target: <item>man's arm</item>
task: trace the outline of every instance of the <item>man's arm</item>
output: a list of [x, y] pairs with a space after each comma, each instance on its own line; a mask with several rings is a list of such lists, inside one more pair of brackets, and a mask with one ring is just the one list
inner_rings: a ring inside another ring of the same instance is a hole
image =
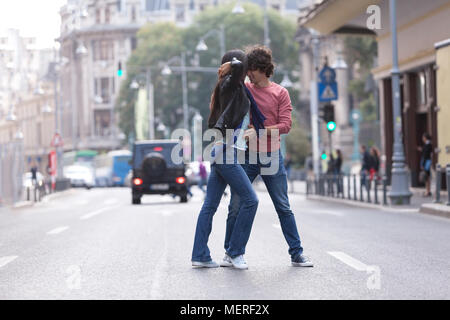
[[274, 131], [278, 129], [278, 135], [285, 134], [289, 133], [292, 125], [292, 107], [291, 102], [288, 91], [285, 88], [280, 96], [278, 108], [279, 112], [279, 116], [278, 117], [279, 121], [277, 124], [269, 126], [265, 126], [268, 136], [271, 136]]

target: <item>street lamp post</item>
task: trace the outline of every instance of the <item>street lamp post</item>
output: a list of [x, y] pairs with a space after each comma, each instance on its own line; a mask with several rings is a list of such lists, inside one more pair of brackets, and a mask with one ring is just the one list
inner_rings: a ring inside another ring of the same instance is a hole
[[391, 191], [388, 193], [392, 204], [409, 204], [412, 194], [409, 188], [408, 177], [405, 165], [405, 157], [402, 142], [401, 104], [400, 97], [400, 84], [398, 62], [397, 30], [396, 9], [396, 0], [390, 0], [390, 19], [392, 43], [392, 53], [393, 57], [391, 74], [392, 78], [393, 120], [393, 125], [394, 137], [391, 178]]
[[225, 32], [225, 28], [223, 24], [221, 24], [219, 29], [213, 29], [209, 30], [206, 34], [201, 37], [198, 44], [196, 48], [197, 51], [204, 51], [208, 50], [208, 48], [205, 42], [206, 39], [213, 34], [219, 34], [220, 42], [220, 53], [221, 57], [223, 57], [225, 53], [226, 47]]

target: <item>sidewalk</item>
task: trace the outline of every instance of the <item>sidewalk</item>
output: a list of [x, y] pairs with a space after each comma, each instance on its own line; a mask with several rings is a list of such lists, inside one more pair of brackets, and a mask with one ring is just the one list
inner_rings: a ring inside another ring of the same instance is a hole
[[[314, 195], [307, 195], [308, 199], [313, 200], [330, 201], [360, 207], [378, 209], [389, 211], [404, 212], [417, 212], [434, 215], [447, 218], [450, 218], [450, 206], [446, 205], [448, 196], [446, 191], [441, 191], [441, 203], [433, 203], [435, 197], [423, 197], [424, 188], [410, 188], [412, 195], [410, 205], [391, 205], [389, 202], [389, 197], [387, 197], [388, 205], [382, 205], [383, 195], [382, 186], [379, 186], [378, 193], [378, 200], [379, 204], [375, 204], [374, 201], [375, 197], [374, 190], [371, 190], [371, 203], [367, 202], [367, 194], [364, 189], [363, 195], [364, 197], [364, 201], [360, 201], [359, 186], [357, 189], [357, 200], [353, 200], [353, 185], [351, 191], [352, 200], [348, 199], [347, 192], [348, 185], [344, 184], [345, 198], [328, 196]], [[306, 196], [306, 181], [291, 181], [288, 188], [290, 194], [302, 194]], [[387, 194], [391, 190], [389, 185], [387, 188]], [[256, 188], [262, 188], [264, 187], [263, 183]]]

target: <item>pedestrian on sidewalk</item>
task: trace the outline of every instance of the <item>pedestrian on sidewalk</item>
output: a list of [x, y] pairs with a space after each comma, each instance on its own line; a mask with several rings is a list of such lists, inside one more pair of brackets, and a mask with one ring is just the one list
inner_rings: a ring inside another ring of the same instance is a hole
[[337, 185], [338, 191], [337, 189], [338, 194], [342, 193], [343, 192], [343, 188], [340, 177], [342, 172], [342, 165], [343, 161], [342, 154], [340, 149], [337, 149], [336, 152], [336, 158], [334, 164], [334, 173], [337, 180]]
[[432, 157], [433, 149], [431, 141], [431, 135], [427, 133], [422, 134], [423, 147], [418, 147], [417, 149], [422, 152], [420, 163], [421, 172], [423, 172], [423, 181], [421, 181], [425, 183], [426, 190], [423, 195], [425, 198], [432, 195], [430, 190], [431, 186], [431, 171]]
[[370, 163], [369, 167], [370, 181], [374, 180], [374, 178], [379, 176], [380, 158], [380, 151], [374, 146], [373, 145], [370, 149]]
[[368, 179], [370, 170], [371, 162], [372, 161], [369, 153], [365, 145], [360, 146], [361, 158], [361, 173], [360, 171], [361, 179], [361, 184], [365, 186], [368, 191], [370, 187], [369, 181]]
[[[280, 134], [286, 134], [290, 131], [292, 123], [291, 113], [292, 109], [291, 101], [287, 89], [269, 80], [273, 74], [274, 68], [271, 49], [258, 45], [246, 49], [249, 67], [247, 75], [250, 80], [246, 85], [251, 97], [252, 103], [256, 104], [265, 118], [264, 124], [265, 128], [264, 134], [259, 136], [255, 134], [249, 135], [249, 146], [245, 154], [245, 162], [242, 166], [252, 183], [259, 175], [264, 182], [271, 198], [278, 216], [283, 234], [287, 242], [292, 265], [302, 267], [313, 266], [312, 262], [304, 255], [294, 215], [291, 210], [288, 197], [287, 178], [286, 170], [283, 164], [283, 158], [280, 148]], [[237, 231], [239, 216], [241, 215], [242, 207], [247, 202], [240, 193], [232, 189], [227, 222], [224, 246], [226, 251]], [[230, 257], [226, 254], [221, 264], [223, 267], [230, 266]], [[251, 122], [255, 131], [259, 132], [255, 117], [252, 113]], [[266, 171], [267, 167], [272, 169]], [[269, 159], [268, 163], [264, 159]]]
[[[249, 123], [251, 109], [250, 100], [245, 89], [244, 81], [247, 68], [247, 61], [245, 53], [240, 50], [231, 50], [224, 55], [218, 73], [219, 78], [217, 82], [211, 98], [208, 127], [216, 131], [223, 139], [217, 139], [212, 150], [211, 170], [207, 185], [206, 197], [198, 217], [192, 254], [192, 266], [211, 268], [220, 267], [217, 263], [212, 260], [207, 243], [212, 227], [213, 217], [218, 207], [227, 185], [244, 200], [239, 208], [235, 225], [235, 231], [231, 236], [225, 251], [232, 266], [239, 269], [248, 269], [244, 259], [245, 248], [248, 240], [258, 204], [258, 199], [249, 179], [243, 168], [238, 164], [238, 149], [246, 147], [245, 140], [245, 133]], [[227, 130], [232, 130], [232, 135], [227, 134]]]
[[202, 191], [204, 194], [205, 196], [206, 194], [206, 190], [205, 188], [207, 184], [208, 174], [205, 166], [201, 157], [199, 159], [199, 181], [198, 186]]

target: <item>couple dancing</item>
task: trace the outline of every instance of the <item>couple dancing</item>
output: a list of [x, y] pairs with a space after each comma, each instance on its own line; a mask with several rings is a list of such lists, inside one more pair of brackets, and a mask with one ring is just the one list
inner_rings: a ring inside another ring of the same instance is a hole
[[[287, 179], [280, 148], [279, 134], [287, 134], [291, 127], [291, 114], [292, 108], [288, 90], [269, 80], [274, 70], [271, 50], [263, 46], [253, 46], [244, 52], [240, 50], [231, 50], [224, 55], [218, 73], [218, 80], [211, 98], [208, 127], [217, 130], [225, 138], [216, 141], [212, 151], [212, 159], [211, 172], [208, 180], [206, 197], [198, 217], [192, 255], [192, 266], [211, 268], [220, 267], [212, 260], [207, 243], [212, 227], [213, 217], [218, 207], [226, 186], [230, 185], [231, 193], [224, 246], [226, 254], [219, 266], [241, 269], [249, 269], [244, 256], [258, 204], [258, 199], [252, 185], [255, 178], [261, 175], [277, 212], [283, 234], [288, 244], [292, 266], [313, 267], [312, 262], [304, 255], [294, 216], [290, 208], [287, 190]], [[276, 171], [264, 175], [264, 168], [275, 167]], [[243, 84], [247, 75], [252, 83]], [[254, 143], [247, 143], [247, 141], [257, 141], [256, 148]], [[262, 153], [271, 163], [264, 161]], [[258, 135], [264, 132], [264, 139]], [[231, 130], [233, 134], [226, 135]]]

